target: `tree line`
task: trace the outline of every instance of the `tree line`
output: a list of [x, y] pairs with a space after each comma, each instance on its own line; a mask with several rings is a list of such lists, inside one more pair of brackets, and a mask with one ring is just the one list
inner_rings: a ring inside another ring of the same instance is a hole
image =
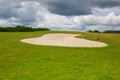
[[106, 30], [108, 31], [104, 31], [104, 33], [116, 33], [120, 34], [120, 30]]
[[19, 26], [11, 27], [0, 27], [0, 32], [25, 32], [38, 31], [48, 31], [50, 29], [46, 28], [35, 28], [24, 26], [23, 26], [17, 25]]
[[120, 34], [120, 30], [107, 30], [103, 32], [102, 32], [98, 30], [90, 30], [87, 32], [98, 33], [115, 33]]

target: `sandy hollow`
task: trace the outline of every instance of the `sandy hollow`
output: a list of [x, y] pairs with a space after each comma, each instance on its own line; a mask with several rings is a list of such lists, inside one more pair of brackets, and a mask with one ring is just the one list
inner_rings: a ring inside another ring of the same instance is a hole
[[31, 44], [42, 45], [55, 46], [59, 46], [74, 47], [104, 47], [108, 45], [106, 44], [101, 42], [93, 41], [81, 38], [75, 38], [75, 36], [79, 36], [81, 34], [63, 34], [59, 33], [61, 34], [46, 34], [41, 37], [33, 38], [22, 39], [21, 42], [23, 42]]

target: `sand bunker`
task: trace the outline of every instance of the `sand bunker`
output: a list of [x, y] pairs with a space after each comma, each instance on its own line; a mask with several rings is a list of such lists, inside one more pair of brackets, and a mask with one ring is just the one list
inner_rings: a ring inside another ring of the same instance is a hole
[[81, 35], [79, 34], [44, 34], [46, 35], [41, 36], [43, 37], [31, 38], [20, 40], [23, 42], [32, 44], [41, 45], [57, 46], [61, 46], [72, 47], [104, 47], [108, 45], [106, 44], [101, 42], [93, 41], [81, 38], [75, 38], [75, 36]]

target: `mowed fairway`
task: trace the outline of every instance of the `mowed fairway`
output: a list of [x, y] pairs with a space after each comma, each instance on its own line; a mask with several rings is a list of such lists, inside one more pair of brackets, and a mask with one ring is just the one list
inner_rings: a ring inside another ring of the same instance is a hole
[[[93, 33], [73, 32], [52, 31], [51, 31], [45, 31], [41, 32], [17, 32], [13, 33], [8, 32], [4, 33], [0, 32], [0, 80], [120, 80], [120, 35], [118, 34], [113, 34]], [[78, 38], [80, 37], [92, 40], [103, 42], [108, 44], [108, 46], [107, 47], [99, 48], [78, 48], [62, 47], [50, 46], [46, 46], [34, 45], [20, 42], [21, 39], [39, 37], [48, 33], [69, 33], [82, 34], [82, 36], [78, 36]]]

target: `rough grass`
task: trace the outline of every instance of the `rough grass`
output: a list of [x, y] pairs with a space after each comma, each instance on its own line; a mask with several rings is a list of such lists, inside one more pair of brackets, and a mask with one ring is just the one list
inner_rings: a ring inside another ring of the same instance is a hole
[[[11, 33], [9, 32], [5, 33], [1, 32], [0, 35], [0, 80], [120, 80], [120, 35], [116, 34], [110, 34], [94, 33], [74, 32], [54, 31], [44, 31], [42, 32], [19, 32]], [[38, 37], [41, 36], [47, 33], [73, 33], [82, 34], [82, 36], [78, 36], [78, 38], [81, 37], [86, 38], [91, 40], [95, 40], [107, 43], [109, 46], [102, 48], [77, 48], [61, 47], [41, 46], [23, 43], [19, 41], [24, 38]]]

